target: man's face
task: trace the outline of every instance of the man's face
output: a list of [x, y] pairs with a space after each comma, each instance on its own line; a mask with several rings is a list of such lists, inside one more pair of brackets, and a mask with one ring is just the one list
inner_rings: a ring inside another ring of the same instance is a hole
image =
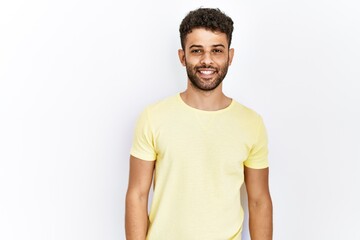
[[229, 49], [226, 33], [215, 32], [201, 28], [191, 30], [193, 31], [187, 35], [185, 43], [185, 50], [179, 49], [179, 57], [181, 62], [186, 68], [188, 77], [192, 85], [196, 88], [203, 91], [212, 91], [218, 87], [226, 76], [228, 68], [231, 63], [233, 56], [233, 49]]

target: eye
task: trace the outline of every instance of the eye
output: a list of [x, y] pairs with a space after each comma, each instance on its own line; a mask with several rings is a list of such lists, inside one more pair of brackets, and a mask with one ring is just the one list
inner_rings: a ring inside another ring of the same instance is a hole
[[212, 52], [215, 53], [221, 53], [224, 51], [221, 49], [213, 49]]
[[200, 49], [194, 49], [190, 51], [192, 52], [190, 53], [198, 54], [202, 52], [202, 50]]

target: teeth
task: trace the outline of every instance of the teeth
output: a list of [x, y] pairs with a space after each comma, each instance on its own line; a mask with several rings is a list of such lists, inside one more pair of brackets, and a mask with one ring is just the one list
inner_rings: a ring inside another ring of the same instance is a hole
[[209, 71], [199, 71], [203, 74], [207, 74], [205, 75], [213, 74], [214, 72], [215, 71], [211, 71], [207, 70]]

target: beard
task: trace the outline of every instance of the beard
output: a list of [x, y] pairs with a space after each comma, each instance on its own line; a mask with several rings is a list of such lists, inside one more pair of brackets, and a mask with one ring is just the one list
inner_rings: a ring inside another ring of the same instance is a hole
[[[208, 65], [194, 66], [186, 63], [186, 69], [188, 77], [193, 86], [199, 90], [206, 91], [211, 91], [215, 89], [221, 84], [227, 73], [229, 65], [229, 64], [228, 60], [224, 65], [217, 68]], [[214, 77], [210, 79], [202, 80], [197, 74], [201, 68], [204, 68], [213, 70], [215, 75]]]

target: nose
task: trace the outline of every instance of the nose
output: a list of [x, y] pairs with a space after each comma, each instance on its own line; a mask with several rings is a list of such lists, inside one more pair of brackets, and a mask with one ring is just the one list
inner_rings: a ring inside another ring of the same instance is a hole
[[212, 57], [210, 52], [209, 51], [205, 51], [202, 56], [201, 59], [201, 64], [210, 65], [213, 63]]

